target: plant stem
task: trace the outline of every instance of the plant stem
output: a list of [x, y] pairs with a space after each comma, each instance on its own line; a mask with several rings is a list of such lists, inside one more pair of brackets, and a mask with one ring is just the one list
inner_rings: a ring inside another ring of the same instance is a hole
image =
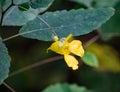
[[3, 85], [7, 87], [11, 92], [16, 92], [13, 88], [8, 85], [7, 83], [3, 82]]
[[31, 69], [45, 64], [58, 60], [63, 59], [63, 57], [61, 56], [54, 56], [56, 57], [49, 58], [38, 62], [33, 64], [28, 65], [24, 67], [13, 72], [8, 76], [11, 77], [23, 72], [24, 72]]
[[3, 43], [4, 42], [13, 38], [20, 36], [20, 34], [16, 34], [16, 35], [11, 36], [7, 38], [3, 39]]
[[33, 32], [34, 31], [36, 30], [31, 30], [31, 31], [20, 33], [14, 35], [7, 38], [3, 39], [3, 43], [4, 42], [11, 39], [19, 36], [22, 35]]
[[88, 41], [83, 45], [84, 48], [95, 42], [100, 36], [101, 35], [97, 35], [95, 36]]

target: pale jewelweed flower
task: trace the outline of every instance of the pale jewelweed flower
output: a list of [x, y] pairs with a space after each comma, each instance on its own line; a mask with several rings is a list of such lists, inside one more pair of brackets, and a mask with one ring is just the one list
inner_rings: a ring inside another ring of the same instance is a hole
[[64, 58], [68, 66], [68, 67], [72, 67], [73, 71], [74, 70], [78, 69], [78, 63], [79, 65], [78, 60], [73, 56], [76, 55], [82, 57], [84, 54], [84, 50], [82, 46], [82, 42], [78, 40], [73, 40], [72, 38], [72, 34], [70, 34], [65, 38], [57, 39], [56, 41], [56, 38], [54, 43], [52, 43], [52, 45], [47, 49], [50, 50], [51, 50], [59, 54], [64, 55]]

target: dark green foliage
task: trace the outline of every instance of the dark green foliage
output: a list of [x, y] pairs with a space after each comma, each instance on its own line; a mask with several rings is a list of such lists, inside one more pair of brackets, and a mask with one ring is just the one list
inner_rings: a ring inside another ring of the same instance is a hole
[[29, 9], [30, 7], [28, 2], [24, 3], [23, 3], [19, 5], [18, 4], [18, 8], [22, 11], [25, 11]]
[[112, 37], [116, 36], [120, 36], [120, 10], [119, 12], [120, 8], [120, 1], [115, 7], [116, 10], [114, 16], [107, 22], [103, 25], [101, 29], [102, 29], [103, 40], [104, 39], [110, 39]]
[[85, 52], [84, 56], [82, 58], [83, 62], [87, 65], [94, 67], [98, 67], [99, 65], [99, 63], [95, 54], [91, 52]]
[[7, 0], [0, 0], [0, 9], [3, 5], [4, 7], [4, 5], [6, 1]]
[[2, 83], [8, 76], [10, 64], [10, 58], [8, 54], [7, 48], [5, 46], [3, 42], [2, 44], [2, 40], [0, 37], [0, 84], [2, 84]]
[[89, 90], [84, 87], [78, 86], [74, 84], [69, 85], [71, 84], [67, 84], [63, 83], [65, 84], [58, 84], [52, 85], [48, 87], [44, 90], [41, 92], [93, 92]]

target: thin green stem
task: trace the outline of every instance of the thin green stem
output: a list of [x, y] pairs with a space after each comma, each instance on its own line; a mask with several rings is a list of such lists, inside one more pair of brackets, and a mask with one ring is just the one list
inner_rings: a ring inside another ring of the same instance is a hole
[[13, 72], [8, 76], [11, 77], [26, 71], [34, 68], [48, 63], [58, 60], [63, 59], [63, 57], [61, 56], [54, 56], [56, 57], [49, 58], [38, 62], [33, 64], [28, 65], [24, 67]]
[[3, 39], [3, 43], [4, 42], [13, 38], [20, 36], [20, 34], [16, 34], [16, 35], [11, 36], [7, 38]]
[[[3, 43], [4, 42], [11, 39], [19, 36], [22, 35], [33, 32], [38, 31], [36, 30], [38, 29], [29, 31], [16, 34], [7, 38], [3, 39]], [[46, 29], [47, 29], [47, 28], [46, 27]]]
[[31, 31], [20, 33], [14, 35], [7, 38], [3, 39], [3, 43], [4, 42], [11, 39], [19, 36], [22, 35], [33, 32], [33, 31], [37, 31], [35, 30], [31, 30]]
[[95, 42], [100, 36], [101, 35], [97, 35], [95, 36], [88, 41], [82, 46], [85, 47], [86, 47]]
[[38, 16], [36, 17], [39, 19], [43, 22], [50, 28], [52, 33], [53, 33], [53, 36], [57, 36], [58, 38], [58, 36], [54, 30], [45, 20]]
[[11, 92], [16, 92], [11, 86], [4, 82], [3, 81], [3, 85], [7, 87]]

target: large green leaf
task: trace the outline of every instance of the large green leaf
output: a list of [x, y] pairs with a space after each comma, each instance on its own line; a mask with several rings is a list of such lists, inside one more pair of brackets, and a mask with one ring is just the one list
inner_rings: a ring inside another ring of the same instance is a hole
[[[67, 10], [52, 12], [48, 12], [40, 16], [38, 17], [40, 17], [46, 21], [46, 22], [52, 26], [54, 30], [58, 35], [60, 37], [65, 37], [69, 34], [71, 33], [75, 36], [83, 35], [88, 33], [98, 28], [110, 18], [114, 13], [114, 9], [112, 8], [100, 8], [96, 9], [90, 9], [86, 10], [82, 9], [66, 11]], [[50, 30], [50, 28], [40, 20], [38, 19], [40, 18], [37, 18], [29, 22], [20, 29], [19, 33], [23, 36], [28, 38], [41, 40], [48, 41], [53, 40], [52, 34]]]
[[95, 2], [95, 7], [111, 7], [115, 6], [116, 3], [120, 1], [118, 0], [94, 0]]
[[5, 46], [2, 42], [2, 40], [0, 37], [0, 84], [2, 84], [2, 83], [8, 76], [10, 64], [10, 58], [8, 54], [7, 48]]
[[115, 15], [101, 27], [102, 31], [101, 29], [102, 32], [102, 35], [104, 40], [107, 40], [114, 36], [120, 36], [120, 11], [119, 13], [120, 6], [120, 2], [116, 5], [115, 10], [116, 8]]
[[83, 62], [87, 65], [94, 67], [98, 67], [99, 65], [98, 60], [95, 54], [91, 52], [85, 52], [84, 56], [82, 58]]
[[49, 7], [52, 3], [54, 0], [31, 0], [30, 4], [32, 8], [36, 9], [37, 8], [42, 8]]
[[71, 1], [83, 4], [88, 7], [91, 6], [91, 5], [93, 1], [94, 0], [69, 0]]
[[81, 87], [74, 84], [69, 85], [71, 84], [54, 84], [56, 85], [52, 85], [48, 87], [44, 90], [41, 92], [92, 92], [88, 90], [84, 87]]

